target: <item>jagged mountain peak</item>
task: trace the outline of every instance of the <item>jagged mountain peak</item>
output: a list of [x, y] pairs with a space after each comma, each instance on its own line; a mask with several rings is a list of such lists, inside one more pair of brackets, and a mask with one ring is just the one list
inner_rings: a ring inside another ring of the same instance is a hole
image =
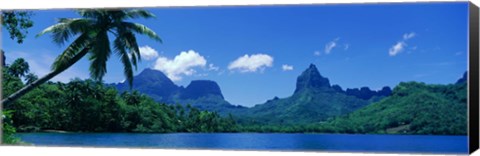
[[181, 96], [181, 98], [188, 99], [196, 99], [200, 97], [211, 96], [218, 96], [222, 98], [220, 99], [224, 99], [221, 90], [219, 86], [215, 81], [209, 80], [193, 80], [185, 89]]
[[154, 80], [166, 80], [171, 81], [164, 73], [158, 70], [153, 69], [149, 68], [146, 68], [136, 76], [134, 77], [137, 78], [146, 78]]
[[323, 77], [320, 73], [317, 68], [314, 64], [310, 64], [308, 68], [304, 71], [302, 73], [299, 77], [298, 75], [295, 93], [301, 90], [308, 88], [317, 88], [315, 89], [322, 88], [329, 88], [331, 87], [328, 78]]
[[467, 71], [465, 71], [462, 77], [458, 80], [457, 80], [456, 84], [464, 83], [467, 82], [468, 79], [467, 78], [468, 74]]

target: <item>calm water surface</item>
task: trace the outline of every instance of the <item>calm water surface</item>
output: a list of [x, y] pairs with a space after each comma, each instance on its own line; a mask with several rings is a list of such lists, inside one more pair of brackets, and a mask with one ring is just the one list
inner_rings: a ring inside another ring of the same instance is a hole
[[433, 136], [411, 135], [360, 135], [338, 134], [291, 134], [269, 133], [182, 133], [160, 134], [108, 133], [19, 133], [18, 136], [24, 141], [35, 145], [50, 146], [85, 146], [108, 147], [127, 147], [156, 148], [197, 149], [240, 150], [296, 151], [316, 151], [355, 152], [420, 153], [447, 153], [466, 154], [468, 149], [467, 146], [467, 136]]

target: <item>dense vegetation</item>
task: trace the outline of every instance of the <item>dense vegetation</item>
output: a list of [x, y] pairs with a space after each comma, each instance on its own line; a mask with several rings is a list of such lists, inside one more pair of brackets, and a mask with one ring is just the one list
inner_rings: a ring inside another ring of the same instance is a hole
[[[218, 113], [189, 105], [160, 103], [146, 95], [137, 91], [129, 92], [119, 92], [113, 85], [106, 85], [99, 81], [74, 79], [68, 83], [50, 82], [41, 85], [13, 103], [5, 105], [5, 125], [3, 141], [7, 143], [14, 143], [20, 141], [13, 136], [15, 131], [28, 132], [51, 130], [60, 130], [78, 132], [130, 132], [153, 133], [186, 132], [272, 132], [295, 133], [331, 133], [416, 134], [466, 135], [467, 126], [467, 97], [466, 82], [463, 77], [456, 84], [442, 85], [429, 85], [417, 82], [403, 82], [394, 88], [390, 96], [383, 98], [376, 98], [372, 96], [368, 101], [351, 96], [339, 91], [327, 84], [317, 86], [306, 83], [290, 97], [281, 99], [275, 98], [255, 107], [247, 109], [239, 109], [235, 115]], [[6, 65], [3, 69], [3, 94], [8, 95], [27, 84], [36, 80], [37, 76], [29, 72], [29, 64], [22, 59], [17, 59], [10, 65]], [[212, 102], [212, 106], [224, 98], [210, 95], [183, 100], [194, 104], [198, 99]]]
[[327, 121], [307, 124], [271, 124], [266, 123], [262, 124], [242, 124], [240, 131], [249, 132], [266, 132], [305, 133], [339, 133], [372, 134], [417, 134], [440, 135], [466, 135], [467, 127], [467, 103], [466, 99], [467, 87], [465, 82], [455, 84], [443, 85], [429, 85], [417, 82], [401, 82], [393, 91], [392, 95], [377, 102], [371, 104], [351, 113], [337, 117], [328, 119]]
[[[19, 131], [63, 130], [67, 131], [88, 132], [156, 132], [160, 133], [169, 132], [229, 132], [235, 130], [235, 122], [232, 116], [223, 118], [218, 114], [214, 112], [202, 111], [196, 108], [189, 106], [185, 107], [178, 105], [169, 105], [157, 103], [150, 98], [137, 92], [128, 92], [118, 93], [115, 88], [106, 86], [101, 82], [90, 80], [83, 80], [75, 79], [68, 83], [58, 83], [49, 82], [40, 86], [13, 103], [4, 106], [5, 109], [13, 111], [12, 115], [13, 125]], [[19, 65], [13, 64], [4, 68], [4, 93], [7, 95], [29, 82], [25, 80], [27, 74], [18, 74], [17, 68], [11, 68]], [[26, 73], [24, 70], [19, 73]]]
[[30, 18], [32, 14], [31, 12], [21, 11], [9, 11], [3, 10], [2, 9], [0, 21], [1, 19], [1, 25], [7, 30], [9, 35], [12, 40], [14, 40], [18, 43], [23, 43], [23, 41], [28, 33], [28, 29], [32, 27], [33, 26], [33, 22]]
[[16, 144], [20, 142], [20, 139], [14, 136], [15, 132], [16, 134], [16, 129], [12, 126], [11, 113], [11, 111], [3, 111], [2, 114], [3, 121], [2, 122], [2, 143], [11, 144]]
[[333, 132], [346, 133], [385, 133], [418, 134], [460, 135], [466, 135], [467, 125], [467, 86], [465, 82], [461, 83], [445, 85], [429, 85], [417, 82], [402, 82], [393, 91], [392, 95], [378, 102], [367, 106], [359, 110], [329, 122], [324, 126], [331, 128]]
[[279, 124], [283, 125], [296, 124], [308, 124], [321, 122], [331, 118], [352, 112], [367, 105], [368, 101], [359, 99], [352, 96], [348, 96], [346, 95], [327, 88], [323, 89], [317, 89], [309, 88], [296, 92], [291, 96], [286, 98], [274, 99], [268, 101], [264, 104], [258, 105], [248, 110], [243, 114], [237, 114], [245, 117], [242, 121], [242, 123], [249, 122], [260, 124]]
[[353, 96], [348, 95], [343, 91], [337, 89], [331, 86], [328, 78], [322, 76], [319, 72], [315, 65], [311, 64], [297, 79], [296, 88], [292, 96], [284, 98], [275, 98], [266, 102], [266, 103], [257, 105], [243, 112], [236, 114], [238, 115], [243, 116], [241, 123], [251, 123], [263, 125], [270, 124], [276, 124], [287, 125], [292, 124], [296, 125], [301, 124], [308, 124], [322, 122], [330, 118], [332, 118], [349, 113], [368, 105], [370, 101]]

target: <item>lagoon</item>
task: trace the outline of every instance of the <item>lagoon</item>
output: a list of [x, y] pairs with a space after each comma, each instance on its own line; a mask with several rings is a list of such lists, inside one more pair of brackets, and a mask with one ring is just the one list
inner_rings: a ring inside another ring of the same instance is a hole
[[140, 148], [181, 149], [238, 150], [273, 151], [310, 151], [333, 152], [360, 152], [393, 153], [424, 153], [467, 154], [468, 149], [467, 136], [409, 135], [380, 135], [346, 134], [296, 134], [274, 133], [172, 133], [162, 134], [140, 133], [18, 133], [17, 135], [25, 142], [40, 146], [72, 146], [95, 147], [117, 147]]

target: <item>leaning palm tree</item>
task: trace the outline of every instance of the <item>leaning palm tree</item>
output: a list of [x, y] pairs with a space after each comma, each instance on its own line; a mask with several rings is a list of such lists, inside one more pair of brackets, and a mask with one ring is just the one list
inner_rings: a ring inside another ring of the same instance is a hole
[[[39, 36], [50, 33], [55, 43], [62, 45], [69, 41], [71, 38], [75, 38], [72, 42], [54, 61], [52, 67], [51, 72], [26, 86], [2, 100], [3, 105], [9, 104], [36, 87], [46, 82], [67, 69], [89, 53], [88, 58], [90, 62], [89, 72], [92, 78], [100, 81], [107, 71], [106, 67], [106, 63], [113, 52], [118, 56], [123, 64], [125, 77], [131, 88], [133, 77], [133, 67], [137, 68], [137, 61], [141, 61], [139, 49], [135, 34], [140, 34], [145, 35], [154, 40], [161, 42], [160, 37], [153, 31], [147, 27], [141, 24], [125, 21], [129, 19], [142, 18], [151, 18], [156, 17], [151, 13], [144, 10], [128, 9], [130, 10], [105, 10], [78, 10], [79, 15], [83, 18], [60, 18], [57, 24], [50, 26], [41, 32], [36, 36]], [[113, 41], [113, 51], [110, 45], [109, 35], [116, 37]]]

